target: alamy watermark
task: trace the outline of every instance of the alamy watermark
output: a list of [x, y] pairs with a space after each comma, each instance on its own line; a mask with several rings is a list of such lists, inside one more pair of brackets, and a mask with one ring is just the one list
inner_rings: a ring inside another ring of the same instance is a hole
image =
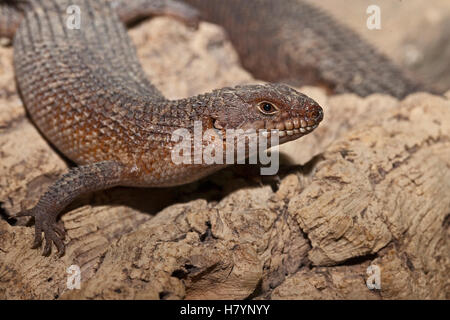
[[380, 30], [381, 28], [381, 10], [379, 6], [377, 5], [371, 5], [367, 7], [366, 12], [370, 16], [367, 18], [366, 25], [369, 30]]
[[246, 130], [242, 129], [229, 129], [225, 130], [225, 140], [221, 131], [213, 129], [208, 129], [203, 132], [202, 121], [194, 121], [193, 137], [189, 129], [181, 128], [174, 131], [171, 138], [171, 142], [177, 142], [171, 152], [171, 158], [174, 164], [205, 164], [210, 165], [215, 164], [219, 165], [226, 164], [245, 164], [247, 159], [249, 164], [255, 164], [259, 163], [268, 167], [261, 167], [261, 175], [274, 175], [278, 172], [279, 166], [279, 130], [270, 130], [272, 131], [250, 129]]
[[369, 276], [366, 281], [366, 284], [369, 290], [375, 290], [373, 289], [381, 290], [381, 270], [379, 266], [375, 265], [370, 265], [367, 269], [366, 271]]
[[73, 30], [79, 30], [81, 27], [81, 10], [79, 6], [75, 5], [71, 5], [67, 7], [66, 12], [68, 16], [66, 21], [66, 25], [68, 29]]
[[79, 266], [77, 265], [70, 265], [66, 270], [66, 271], [68, 275], [66, 284], [68, 289], [70, 290], [79, 289], [81, 288], [81, 270]]

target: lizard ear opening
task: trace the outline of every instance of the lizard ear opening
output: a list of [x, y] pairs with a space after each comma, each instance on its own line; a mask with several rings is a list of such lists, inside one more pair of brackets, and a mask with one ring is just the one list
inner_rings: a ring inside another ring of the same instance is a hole
[[220, 114], [220, 112], [213, 112], [206, 117], [208, 118], [203, 121], [205, 121], [209, 124], [208, 127], [220, 130], [224, 130], [226, 128], [226, 124], [223, 120]]
[[204, 128], [209, 128], [214, 129], [217, 131], [225, 131], [225, 130], [227, 126], [225, 122], [218, 117], [213, 115], [203, 117], [202, 124]]
[[223, 130], [224, 128], [224, 126], [220, 120], [216, 119], [214, 120], [213, 121], [213, 125], [215, 129]]

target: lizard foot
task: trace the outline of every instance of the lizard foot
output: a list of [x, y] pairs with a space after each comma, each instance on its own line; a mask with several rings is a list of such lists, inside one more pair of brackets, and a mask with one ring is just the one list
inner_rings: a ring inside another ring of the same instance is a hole
[[32, 248], [40, 248], [42, 241], [42, 232], [44, 232], [45, 244], [43, 252], [43, 255], [46, 256], [50, 255], [52, 243], [54, 243], [57, 248], [58, 252], [58, 257], [63, 256], [65, 252], [65, 246], [63, 240], [65, 236], [65, 231], [63, 227], [56, 222], [56, 218], [54, 218], [54, 215], [48, 214], [43, 210], [39, 210], [37, 206], [31, 209], [20, 212], [14, 217], [18, 217], [29, 216], [34, 217], [35, 223], [35, 235], [33, 244]]

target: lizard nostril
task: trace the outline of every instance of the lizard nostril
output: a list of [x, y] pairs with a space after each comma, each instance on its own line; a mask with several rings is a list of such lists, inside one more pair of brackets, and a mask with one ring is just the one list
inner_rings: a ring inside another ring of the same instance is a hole
[[321, 107], [319, 106], [317, 106], [311, 113], [311, 118], [315, 120], [317, 123], [321, 121], [322, 121], [323, 117], [323, 112]]

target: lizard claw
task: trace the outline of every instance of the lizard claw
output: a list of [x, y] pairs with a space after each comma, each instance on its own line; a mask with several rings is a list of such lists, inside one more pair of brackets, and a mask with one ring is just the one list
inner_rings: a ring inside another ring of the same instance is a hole
[[35, 223], [35, 233], [32, 248], [36, 249], [40, 247], [42, 243], [42, 232], [44, 232], [45, 244], [43, 252], [43, 256], [48, 256], [51, 252], [51, 246], [53, 242], [57, 248], [58, 252], [58, 258], [65, 254], [65, 246], [63, 240], [65, 236], [65, 232], [64, 228], [57, 223], [55, 218], [38, 210], [35, 207], [31, 209], [23, 211], [15, 215], [15, 217], [19, 217], [28, 216], [34, 217]]

